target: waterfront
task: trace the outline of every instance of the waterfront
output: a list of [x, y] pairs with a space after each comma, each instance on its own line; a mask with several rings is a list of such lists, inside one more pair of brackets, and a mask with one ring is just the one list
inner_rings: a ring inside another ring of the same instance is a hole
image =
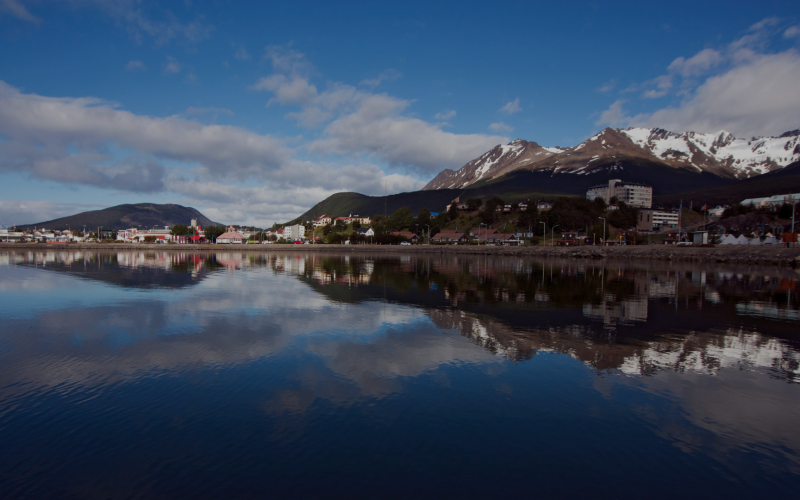
[[248, 251], [219, 252], [129, 251], [0, 251], [0, 440], [0, 491], [37, 498], [152, 497], [397, 497], [591, 496], [600, 498], [745, 497], [793, 493], [800, 476], [800, 353], [798, 275], [793, 269], [733, 265], [536, 258], [529, 256], [444, 255]]

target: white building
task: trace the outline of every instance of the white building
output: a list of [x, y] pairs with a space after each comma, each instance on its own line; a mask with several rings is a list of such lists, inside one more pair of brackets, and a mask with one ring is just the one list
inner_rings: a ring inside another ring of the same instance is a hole
[[624, 182], [619, 179], [613, 179], [608, 181], [608, 185], [599, 185], [589, 188], [587, 192], [587, 199], [592, 200], [599, 198], [603, 199], [607, 204], [610, 203], [611, 198], [615, 197], [628, 205], [643, 208], [652, 208], [652, 187], [644, 184], [632, 182]]
[[800, 193], [793, 194], [787, 194], [775, 195], [770, 197], [760, 198], [755, 198], [743, 200], [740, 204], [746, 206], [752, 205], [756, 208], [779, 208], [784, 204], [792, 204], [800, 201]]
[[639, 211], [639, 217], [637, 225], [637, 229], [650, 231], [651, 230], [657, 230], [668, 227], [669, 228], [673, 228], [678, 227], [679, 221], [679, 211], [670, 211], [647, 209], [643, 209]]
[[282, 233], [284, 239], [293, 241], [305, 239], [305, 227], [301, 225], [294, 225], [290, 226], [284, 226]]

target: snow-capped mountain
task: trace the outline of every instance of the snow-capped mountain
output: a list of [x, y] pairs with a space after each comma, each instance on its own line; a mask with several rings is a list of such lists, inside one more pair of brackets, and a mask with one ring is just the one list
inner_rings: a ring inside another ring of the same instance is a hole
[[499, 145], [463, 166], [457, 171], [446, 169], [440, 173], [422, 189], [426, 190], [462, 188], [479, 181], [498, 177], [518, 168], [528, 167], [564, 150], [556, 147], [544, 148], [533, 142], [518, 139], [506, 145]]
[[706, 172], [725, 178], [746, 178], [780, 169], [800, 159], [800, 129], [788, 132], [776, 137], [762, 137], [749, 139], [738, 139], [726, 131], [709, 134], [690, 132], [679, 134], [661, 129], [634, 128], [624, 129], [607, 128], [576, 146], [567, 149], [542, 147], [535, 143], [518, 139], [506, 145], [499, 145], [456, 171], [445, 169], [423, 189], [464, 188], [479, 181], [496, 178], [515, 170], [549, 171], [553, 173], [588, 175], [603, 171], [630, 168], [631, 161], [658, 164], [699, 173]]
[[650, 152], [656, 157], [667, 161], [674, 160], [692, 165], [701, 170], [710, 170], [717, 166], [730, 169], [737, 178], [746, 178], [776, 170], [800, 159], [800, 130], [787, 132], [777, 137], [762, 137], [749, 139], [738, 139], [725, 130], [712, 134], [689, 132], [678, 134], [661, 129], [631, 128], [623, 131], [627, 135], [637, 144]]

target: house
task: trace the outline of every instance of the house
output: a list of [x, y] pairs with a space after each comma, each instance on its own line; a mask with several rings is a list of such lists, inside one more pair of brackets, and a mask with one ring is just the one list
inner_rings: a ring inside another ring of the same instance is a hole
[[521, 212], [527, 211], [528, 207], [528, 203], [524, 202], [522, 202], [518, 204], [518, 210]]
[[553, 203], [548, 202], [544, 201], [539, 201], [537, 204], [537, 210], [540, 211], [544, 211], [551, 210], [553, 206]]
[[357, 214], [350, 214], [350, 218], [351, 222], [358, 222], [362, 225], [367, 225], [371, 224], [371, 219], [368, 217], [362, 217]]
[[510, 204], [505, 204], [503, 207], [503, 212], [505, 212], [507, 213], [512, 211], [512, 205]]
[[479, 228], [470, 230], [470, 235], [474, 240], [479, 241], [484, 241], [490, 236], [499, 232], [495, 229], [492, 229], [480, 227]]
[[456, 243], [464, 243], [469, 242], [469, 237], [464, 233], [453, 230], [446, 229], [441, 231], [434, 236], [430, 240], [433, 242]]
[[367, 228], [363, 227], [361, 228], [357, 228], [355, 231], [356, 234], [361, 235], [367, 237], [372, 237], [374, 236], [374, 232], [372, 228]]
[[313, 222], [313, 227], [319, 227], [327, 225], [330, 225], [332, 221], [331, 217], [327, 215], [323, 215], [319, 217]]
[[716, 208], [710, 209], [706, 212], [711, 216], [718, 217], [722, 216], [722, 215], [727, 208], [730, 208], [727, 206], [717, 206]]
[[459, 211], [466, 211], [469, 209], [469, 205], [465, 202], [459, 202], [458, 204], [457, 202], [456, 209]]
[[410, 242], [413, 243], [418, 243], [419, 239], [417, 235], [415, 233], [406, 231], [397, 231], [395, 232], [391, 232], [390, 235], [395, 236], [399, 236], [404, 238]]
[[234, 231], [234, 229], [231, 225], [226, 232], [220, 235], [216, 239], [216, 244], [242, 244], [245, 238], [239, 233]]
[[341, 217], [336, 217], [334, 221], [336, 223], [342, 222], [344, 225], [348, 225], [352, 222], [351, 221], [350, 217], [343, 216]]
[[518, 245], [521, 243], [520, 239], [516, 237], [513, 233], [502, 233], [496, 232], [487, 236], [486, 241], [488, 243], [504, 245]]

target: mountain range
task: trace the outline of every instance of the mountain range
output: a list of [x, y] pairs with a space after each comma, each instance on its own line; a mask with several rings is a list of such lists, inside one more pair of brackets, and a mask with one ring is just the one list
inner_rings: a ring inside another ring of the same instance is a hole
[[416, 212], [422, 208], [441, 212], [453, 198], [486, 198], [498, 196], [508, 201], [553, 199], [565, 195], [584, 195], [589, 187], [616, 178], [653, 185], [655, 206], [677, 207], [681, 200], [693, 200], [711, 205], [736, 203], [746, 198], [800, 191], [800, 129], [772, 137], [737, 138], [726, 131], [710, 134], [687, 132], [680, 134], [657, 128], [615, 129], [607, 128], [574, 147], [547, 147], [520, 139], [495, 147], [456, 170], [444, 169], [420, 191], [373, 197], [355, 193], [337, 193], [318, 203], [297, 220], [308, 220], [326, 213], [335, 216], [351, 213], [366, 215], [388, 212], [407, 206]]
[[[603, 172], [625, 170], [626, 164], [643, 162], [670, 168], [676, 171], [711, 174], [721, 179], [740, 180], [778, 170], [800, 159], [800, 129], [784, 133], [776, 137], [754, 137], [750, 139], [737, 138], [725, 130], [712, 134], [689, 132], [680, 134], [657, 128], [639, 128], [617, 129], [607, 128], [574, 147], [543, 147], [536, 143], [518, 139], [506, 145], [499, 145], [455, 171], [446, 168], [426, 185], [422, 190], [457, 189], [494, 181], [516, 171], [522, 171], [589, 176]], [[658, 193], [659, 186], [654, 186], [654, 191]], [[625, 173], [636, 176], [637, 172]]]

